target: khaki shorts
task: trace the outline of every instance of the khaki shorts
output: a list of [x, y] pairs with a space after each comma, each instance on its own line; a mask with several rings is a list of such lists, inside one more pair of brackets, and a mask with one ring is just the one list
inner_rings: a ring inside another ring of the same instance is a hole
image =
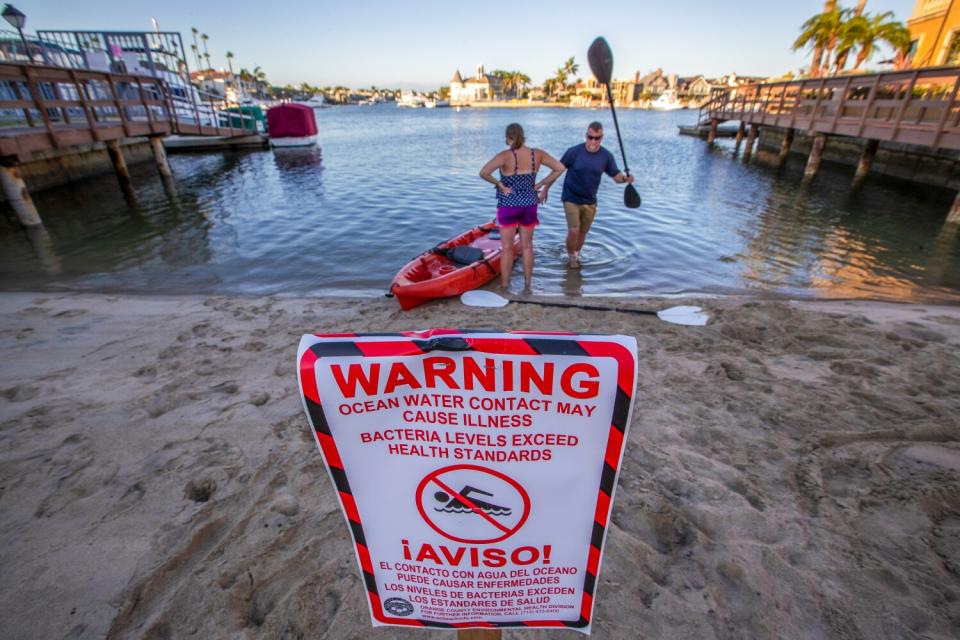
[[596, 215], [597, 207], [596, 203], [588, 205], [584, 204], [577, 204], [569, 202], [564, 202], [563, 205], [568, 228], [579, 228], [579, 232], [583, 234], [587, 233], [591, 226]]

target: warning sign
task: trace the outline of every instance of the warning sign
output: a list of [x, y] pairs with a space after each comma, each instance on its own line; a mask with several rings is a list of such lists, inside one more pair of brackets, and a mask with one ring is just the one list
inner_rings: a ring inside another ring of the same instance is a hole
[[353, 537], [374, 624], [428, 627], [570, 627], [589, 634], [606, 529], [631, 412], [637, 368], [635, 339], [619, 336], [523, 333], [470, 333], [447, 329], [402, 334], [303, 336], [298, 353], [298, 374], [305, 408]]

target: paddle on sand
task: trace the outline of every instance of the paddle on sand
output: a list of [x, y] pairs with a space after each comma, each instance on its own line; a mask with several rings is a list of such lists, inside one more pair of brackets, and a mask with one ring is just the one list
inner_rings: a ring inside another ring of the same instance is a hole
[[[591, 70], [598, 82], [605, 85], [608, 99], [624, 164], [624, 171], [626, 175], [630, 175], [619, 128], [610, 86], [613, 68], [613, 57], [611, 49], [603, 37], [597, 37], [588, 50], [588, 59]], [[627, 184], [624, 194], [624, 205], [628, 208], [639, 208], [641, 204], [641, 196], [632, 184]]]
[[691, 326], [706, 326], [710, 316], [698, 306], [677, 306], [658, 311], [587, 305], [566, 304], [526, 300], [509, 299], [487, 290], [471, 290], [461, 295], [461, 302], [467, 306], [482, 307], [502, 307], [512, 302], [520, 304], [531, 304], [540, 306], [560, 308], [571, 308], [602, 311], [611, 311], [643, 315], [653, 315], [658, 317], [662, 320], [670, 323]]

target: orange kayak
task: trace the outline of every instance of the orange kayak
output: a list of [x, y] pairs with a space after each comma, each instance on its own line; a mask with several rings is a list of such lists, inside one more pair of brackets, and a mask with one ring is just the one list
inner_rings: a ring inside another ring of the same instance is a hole
[[[402, 309], [408, 310], [435, 298], [459, 295], [487, 283], [500, 274], [501, 242], [496, 222], [490, 221], [439, 244], [434, 248], [420, 255], [401, 268], [391, 284], [390, 291], [396, 298]], [[515, 253], [519, 257], [520, 249], [519, 233], [515, 238]]]

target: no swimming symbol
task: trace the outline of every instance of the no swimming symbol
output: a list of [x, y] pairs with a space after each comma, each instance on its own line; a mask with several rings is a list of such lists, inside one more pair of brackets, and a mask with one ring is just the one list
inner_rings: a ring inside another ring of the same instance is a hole
[[527, 519], [530, 511], [530, 500], [526, 491], [517, 481], [502, 473], [481, 466], [464, 464], [446, 467], [433, 471], [422, 479], [417, 488], [416, 497], [418, 510], [426, 523], [439, 534], [454, 541], [470, 544], [493, 543], [506, 539], [518, 531]]

